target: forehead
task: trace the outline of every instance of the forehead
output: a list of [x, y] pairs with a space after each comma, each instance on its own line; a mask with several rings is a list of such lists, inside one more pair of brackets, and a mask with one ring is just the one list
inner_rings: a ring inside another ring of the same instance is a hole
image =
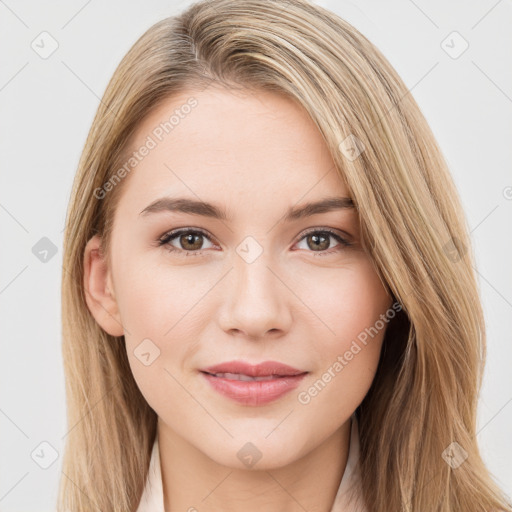
[[131, 159], [132, 167], [122, 196], [139, 211], [150, 201], [162, 195], [195, 195], [204, 200], [225, 201], [230, 197], [254, 201], [270, 195], [274, 201], [292, 204], [304, 197], [309, 200], [328, 194], [347, 195], [347, 191], [336, 171], [328, 148], [321, 134], [304, 109], [285, 95], [267, 91], [232, 90], [211, 86], [203, 91], [189, 91], [167, 98], [141, 122], [131, 141], [128, 157], [137, 152], [139, 156]]

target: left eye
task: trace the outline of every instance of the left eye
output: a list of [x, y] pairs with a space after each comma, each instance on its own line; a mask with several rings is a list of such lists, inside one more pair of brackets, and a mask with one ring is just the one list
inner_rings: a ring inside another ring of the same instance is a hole
[[329, 254], [335, 251], [327, 251], [331, 244], [330, 239], [334, 239], [339, 242], [338, 250], [344, 247], [350, 246], [350, 243], [335, 232], [328, 230], [318, 230], [314, 231], [311, 231], [305, 234], [301, 239], [299, 243], [305, 240], [307, 248], [312, 249], [312, 252], [321, 253], [317, 255]]
[[[172, 252], [183, 252], [187, 255], [194, 253], [201, 253], [202, 249], [207, 249], [213, 247], [212, 242], [210, 247], [204, 247], [203, 239], [209, 240], [208, 235], [200, 230], [196, 229], [184, 229], [173, 231], [166, 234], [157, 241], [159, 246], [166, 246]], [[297, 245], [301, 250], [305, 247], [299, 247], [300, 243], [306, 242], [306, 249], [309, 249], [317, 255], [329, 254], [342, 249], [351, 245], [351, 243], [333, 231], [324, 229], [316, 230], [308, 232], [301, 237]], [[331, 245], [331, 239], [337, 240], [338, 244], [333, 251], [327, 251]], [[171, 243], [176, 239], [182, 247], [177, 247]]]

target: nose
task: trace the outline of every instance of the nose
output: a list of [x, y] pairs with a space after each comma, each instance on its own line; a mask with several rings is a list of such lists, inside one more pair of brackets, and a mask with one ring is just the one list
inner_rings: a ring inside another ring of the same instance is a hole
[[219, 325], [227, 334], [241, 336], [254, 340], [272, 337], [279, 337], [288, 332], [292, 324], [291, 302], [293, 295], [285, 284], [286, 280], [263, 253], [256, 261], [248, 263], [241, 258], [235, 258], [234, 266], [224, 280], [222, 294], [226, 299], [222, 302], [218, 318]]

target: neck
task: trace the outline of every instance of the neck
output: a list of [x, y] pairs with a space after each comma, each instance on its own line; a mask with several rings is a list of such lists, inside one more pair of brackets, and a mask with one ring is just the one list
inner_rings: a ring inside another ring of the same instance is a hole
[[282, 512], [330, 512], [347, 463], [349, 447], [351, 422], [350, 417], [342, 426], [313, 450], [283, 466], [278, 464], [261, 469], [252, 468], [242, 469], [221, 464], [213, 460], [204, 453], [168, 427], [159, 418], [158, 425], [158, 439], [165, 508], [166, 512], [182, 511], [193, 512], [237, 512], [242, 509], [246, 512], [259, 512], [272, 509]]

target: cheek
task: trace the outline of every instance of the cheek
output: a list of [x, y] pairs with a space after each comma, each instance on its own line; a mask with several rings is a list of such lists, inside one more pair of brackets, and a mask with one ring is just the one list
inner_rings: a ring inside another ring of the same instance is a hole
[[322, 401], [326, 404], [341, 403], [333, 397], [343, 397], [344, 407], [349, 400], [354, 409], [362, 401], [372, 382], [378, 365], [382, 343], [389, 319], [386, 322], [386, 313], [391, 305], [391, 299], [370, 262], [365, 261], [354, 267], [338, 269], [325, 279], [317, 280], [315, 287], [309, 286], [308, 305], [315, 314], [315, 323], [319, 322], [312, 332], [317, 360], [321, 362], [318, 369], [319, 379], [314, 389], [307, 390], [304, 403], [313, 395], [323, 393], [324, 397]]
[[339, 348], [344, 346], [361, 333], [375, 325], [380, 318], [391, 305], [391, 299], [369, 260], [361, 257], [360, 261], [344, 268], [330, 269], [327, 273], [315, 275], [314, 283], [307, 281], [300, 283], [304, 288], [302, 294], [307, 297], [307, 304], [322, 326], [318, 331], [324, 341]]
[[165, 260], [159, 261], [142, 256], [118, 264], [117, 279], [115, 286], [118, 305], [123, 324], [128, 331], [158, 340], [165, 340], [181, 327], [182, 323], [190, 318], [189, 313], [198, 301], [208, 290], [210, 279], [205, 279], [201, 276], [185, 272], [181, 267], [173, 268], [165, 264]]
[[130, 366], [135, 380], [146, 400], [154, 410], [170, 410], [178, 403], [188, 403], [189, 398], [180, 385], [185, 365], [199, 349], [197, 341], [208, 316], [204, 310], [205, 301], [200, 300], [214, 284], [211, 275], [200, 279], [186, 273], [182, 268], [172, 269], [156, 264], [132, 264], [133, 262], [126, 261], [117, 267], [116, 296], [123, 325], [125, 329], [125, 343]]

